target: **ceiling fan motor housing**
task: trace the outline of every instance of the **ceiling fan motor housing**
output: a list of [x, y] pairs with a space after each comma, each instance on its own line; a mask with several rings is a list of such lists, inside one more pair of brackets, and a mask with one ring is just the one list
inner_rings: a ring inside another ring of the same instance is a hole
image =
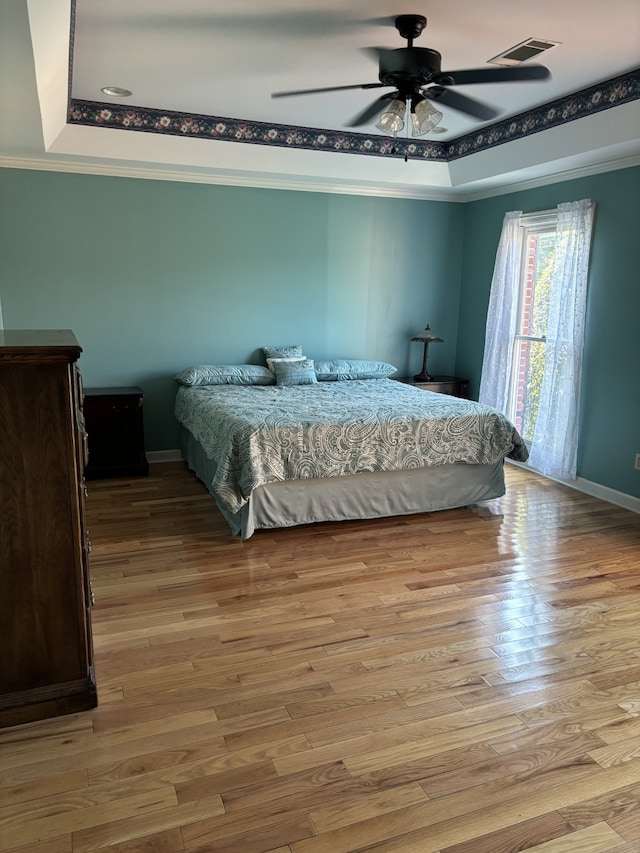
[[381, 83], [399, 88], [404, 84], [411, 83], [413, 87], [428, 84], [441, 73], [441, 54], [437, 51], [427, 48], [406, 47], [387, 51], [380, 57], [379, 66], [379, 79]]

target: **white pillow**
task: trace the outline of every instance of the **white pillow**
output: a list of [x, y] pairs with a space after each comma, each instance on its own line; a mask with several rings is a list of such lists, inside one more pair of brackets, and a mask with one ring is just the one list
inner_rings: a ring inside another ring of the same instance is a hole
[[272, 358], [270, 357], [266, 358], [267, 365], [270, 370], [275, 374], [275, 363], [290, 362], [297, 362], [306, 360], [306, 356], [297, 356], [295, 357], [284, 357]]

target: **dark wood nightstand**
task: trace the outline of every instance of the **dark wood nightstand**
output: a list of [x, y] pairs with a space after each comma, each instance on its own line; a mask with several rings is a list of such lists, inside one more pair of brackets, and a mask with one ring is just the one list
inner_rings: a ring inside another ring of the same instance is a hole
[[464, 398], [467, 396], [467, 387], [470, 380], [449, 376], [433, 376], [432, 380], [427, 382], [417, 382], [411, 377], [403, 377], [397, 378], [397, 381], [422, 389]]
[[144, 449], [143, 408], [144, 395], [140, 387], [121, 387], [117, 388], [87, 388], [84, 392], [84, 413], [88, 440], [89, 458], [85, 473], [86, 479], [147, 475], [149, 471]]

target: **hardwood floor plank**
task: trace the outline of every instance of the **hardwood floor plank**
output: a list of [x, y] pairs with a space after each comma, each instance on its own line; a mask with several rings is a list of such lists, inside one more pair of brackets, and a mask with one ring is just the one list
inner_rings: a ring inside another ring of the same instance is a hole
[[12, 853], [73, 853], [72, 848], [72, 838], [70, 834], [53, 838], [40, 842], [31, 842], [26, 845], [12, 848]]
[[577, 849], [583, 853], [603, 853], [610, 850], [622, 841], [621, 837], [606, 823], [600, 823], [532, 847], [532, 853], [574, 853]]
[[632, 842], [638, 847], [640, 847], [640, 809], [636, 808], [632, 811], [617, 815], [606, 820], [618, 834], [627, 841]]
[[208, 843], [200, 844], [196, 847], [185, 848], [185, 853], [218, 853], [223, 849], [225, 853], [264, 853], [277, 847], [281, 848], [283, 840], [291, 850], [290, 843], [298, 840], [310, 837], [315, 831], [313, 825], [308, 817], [301, 816], [297, 819], [251, 831], [243, 833], [238, 836], [229, 836], [224, 839], [224, 848], [216, 843]]
[[619, 763], [634, 760], [640, 757], [640, 734], [638, 736], [626, 739], [624, 741], [590, 750], [588, 754], [602, 767], [609, 767]]
[[611, 791], [607, 791], [579, 802], [562, 807], [559, 811], [574, 829], [580, 829], [600, 821], [605, 821], [609, 823], [613, 820], [631, 815], [636, 816], [640, 814], [640, 784], [633, 783]]
[[515, 853], [515, 851], [531, 851], [538, 845], [567, 835], [573, 832], [571, 825], [556, 811], [510, 826], [504, 829], [460, 844], [456, 844], [443, 849], [440, 853]]
[[500, 757], [481, 760], [474, 763], [470, 761], [462, 768], [443, 768], [436, 776], [429, 774], [419, 782], [431, 800], [497, 779], [512, 776], [523, 771], [539, 769], [576, 758], [588, 751], [591, 744], [598, 739], [585, 733], [546, 745], [537, 744], [528, 749], [520, 749], [515, 753], [509, 753]]
[[614, 744], [632, 738], [640, 736], [640, 717], [632, 717], [627, 716], [603, 725], [596, 730], [597, 735], [607, 744]]
[[86, 796], [81, 799], [75, 798], [70, 794], [66, 795], [65, 800], [61, 798], [54, 804], [31, 808], [29, 820], [25, 822], [21, 813], [5, 814], [5, 808], [0, 813], [0, 836], [7, 849], [18, 846], [49, 839], [53, 839], [57, 836], [122, 819], [127, 817], [161, 810], [176, 803], [175, 790], [171, 785], [164, 788], [106, 801], [89, 802]]
[[363, 788], [356, 783], [348, 772], [343, 762], [336, 761], [326, 765], [316, 765], [312, 769], [271, 779], [266, 782], [259, 781], [227, 791], [222, 795], [227, 814], [250, 811], [266, 802], [273, 804], [279, 800], [289, 811], [300, 811], [302, 807], [343, 796], [345, 792]]
[[339, 725], [353, 721], [362, 722], [370, 716], [376, 716], [388, 710], [404, 710], [406, 707], [400, 698], [394, 695], [389, 696], [380, 695], [371, 698], [369, 702], [357, 702], [323, 706], [323, 711], [315, 715], [303, 715], [293, 719], [288, 713], [283, 721], [262, 726], [256, 725], [226, 736], [226, 741], [231, 750], [240, 749], [261, 743], [283, 739], [297, 735], [304, 735], [309, 743], [315, 731], [330, 725]]
[[364, 793], [360, 796], [354, 796], [346, 803], [333, 804], [324, 808], [314, 808], [311, 814], [316, 831], [321, 834], [330, 830], [365, 819], [370, 816], [383, 814], [416, 804], [426, 802], [426, 795], [419, 785], [413, 783], [396, 785], [392, 787], [370, 793]]
[[138, 839], [159, 834], [179, 828], [182, 839], [183, 829], [193, 823], [211, 818], [211, 816], [223, 813], [224, 809], [219, 796], [215, 795], [195, 802], [180, 804], [157, 811], [109, 821], [84, 829], [77, 828], [72, 835], [73, 853], [93, 853], [105, 849], [110, 850], [114, 845], [132, 842]]
[[64, 793], [81, 789], [89, 785], [87, 768], [80, 769], [59, 773], [54, 772], [50, 775], [40, 776], [30, 780], [26, 780], [18, 784], [0, 786], [0, 810], [6, 806], [30, 802], [47, 796], [53, 793]]
[[396, 764], [401, 764], [412, 758], [434, 755], [456, 746], [462, 746], [488, 739], [496, 735], [515, 731], [524, 727], [518, 717], [512, 715], [459, 729], [444, 731], [434, 737], [431, 731], [431, 722], [403, 726], [386, 732], [360, 736], [340, 743], [317, 748], [307, 755], [301, 755], [276, 761], [277, 772], [284, 774], [308, 767], [315, 757], [320, 755], [329, 760], [342, 756], [351, 773], [359, 775]]
[[184, 849], [180, 832], [178, 828], [169, 830], [110, 845], [110, 850], [114, 853], [178, 853]]
[[135, 781], [139, 777], [158, 780], [158, 785], [172, 784], [177, 787], [177, 783], [187, 779], [196, 778], [217, 766], [218, 759], [229, 754], [223, 738], [209, 738], [202, 741], [194, 741], [189, 739], [192, 735], [178, 738], [166, 738], [165, 748], [144, 753], [135, 749], [133, 744], [134, 757], [116, 757], [122, 759], [91, 767], [88, 772], [88, 783], [91, 788], [99, 787], [116, 781], [120, 783]]
[[[367, 716], [360, 714], [350, 721], [341, 724], [332, 712], [330, 725], [323, 725], [317, 717], [311, 721], [305, 718], [307, 729], [306, 736], [312, 747], [319, 747], [379, 732], [389, 731], [418, 722], [433, 720], [435, 729], [437, 718], [460, 710], [460, 703], [453, 697], [445, 697], [429, 703], [423, 703], [419, 707], [402, 705], [385, 713], [377, 713]], [[362, 703], [357, 703], [357, 708], [362, 708]]]
[[[7, 769], [3, 769], [3, 781], [8, 785], [22, 785], [26, 782], [48, 777], [52, 773], [87, 769], [88, 773], [94, 772], [97, 767], [125, 760], [132, 756], [143, 756], [171, 745], [175, 748], [207, 738], [213, 742], [215, 749], [225, 750], [225, 744], [209, 723], [198, 725], [197, 721], [203, 718], [192, 715], [180, 715], [177, 719], [184, 724], [184, 728], [173, 728], [176, 724], [176, 718], [167, 718], [164, 723], [171, 722], [171, 726], [166, 726], [159, 732], [145, 737], [138, 727], [122, 730], [116, 735], [111, 733], [78, 742], [70, 741], [52, 752], [42, 751], [35, 747], [27, 758], [22, 755], [11, 763], [7, 762]], [[87, 755], [91, 755], [91, 762], [87, 762]]]
[[278, 778], [272, 760], [265, 760], [260, 762], [254, 761], [248, 764], [219, 772], [215, 772], [216, 768], [209, 768], [209, 772], [205, 775], [199, 774], [197, 778], [188, 779], [175, 785], [177, 797], [179, 803], [196, 801], [215, 793], [231, 792], [238, 788], [245, 788], [251, 785]]

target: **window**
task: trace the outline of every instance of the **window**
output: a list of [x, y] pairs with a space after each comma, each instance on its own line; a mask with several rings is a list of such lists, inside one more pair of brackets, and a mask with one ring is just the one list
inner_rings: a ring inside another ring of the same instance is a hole
[[506, 212], [496, 256], [488, 310], [479, 400], [510, 416], [531, 449], [529, 463], [543, 473], [556, 478], [573, 480], [576, 476], [579, 407], [589, 254], [595, 205], [588, 198], [580, 201], [560, 204], [555, 211], [525, 216], [519, 211]]
[[512, 362], [508, 393], [508, 415], [528, 444], [532, 443], [539, 406], [543, 379], [548, 316], [550, 301], [551, 275], [553, 267], [557, 219], [555, 215], [522, 218], [520, 223], [523, 230], [522, 252], [518, 272], [518, 282], [517, 321], [513, 344]]

